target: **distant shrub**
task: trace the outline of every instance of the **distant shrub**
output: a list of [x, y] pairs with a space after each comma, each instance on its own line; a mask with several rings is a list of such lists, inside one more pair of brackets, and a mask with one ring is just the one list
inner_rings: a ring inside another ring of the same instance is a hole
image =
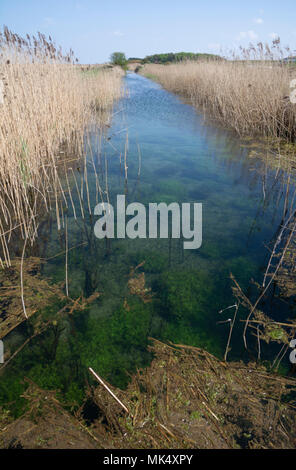
[[125, 69], [127, 68], [127, 60], [125, 54], [122, 52], [113, 52], [110, 57], [110, 62], [111, 60], [112, 64], [120, 66]]

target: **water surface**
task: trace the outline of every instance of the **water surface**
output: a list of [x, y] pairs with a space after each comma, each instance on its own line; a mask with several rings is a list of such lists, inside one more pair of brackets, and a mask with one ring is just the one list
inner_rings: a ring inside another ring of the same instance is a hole
[[[203, 204], [203, 243], [199, 250], [183, 250], [183, 240], [152, 240], [146, 239], [101, 241], [92, 237], [93, 227], [89, 218], [75, 220], [72, 213], [68, 212], [69, 243], [71, 247], [82, 243], [91, 237], [92, 241], [69, 252], [69, 292], [72, 299], [82, 294], [87, 297], [96, 291], [101, 294], [87, 312], [73, 314], [69, 320], [62, 319], [58, 345], [53, 354], [48, 354], [55, 343], [55, 334], [50, 332], [28, 346], [14, 363], [0, 393], [7, 399], [7, 386], [18, 392], [17, 379], [24, 373], [44, 387], [61, 389], [66, 402], [82, 400], [85, 381], [89, 379], [86, 367], [91, 366], [101, 375], [116, 385], [123, 386], [128, 382], [127, 373], [147, 364], [152, 359], [147, 349], [149, 337], [202, 347], [219, 356], [223, 357], [230, 324], [216, 323], [233, 316], [233, 310], [218, 311], [236, 303], [231, 288], [230, 272], [249, 296], [255, 292], [251, 279], [261, 282], [268, 254], [266, 247], [273, 238], [280, 223], [282, 214], [281, 183], [275, 180], [275, 170], [265, 170], [263, 161], [250, 155], [248, 150], [237, 137], [209, 123], [189, 105], [150, 80], [129, 72], [126, 78], [127, 96], [119, 102], [114, 112], [113, 122], [101, 152], [95, 150], [97, 136], [93, 135], [93, 154], [105, 199], [115, 204], [117, 194], [126, 194], [128, 203], [136, 201], [147, 205], [151, 202], [199, 202]], [[63, 256], [52, 259], [46, 266], [44, 274], [56, 281], [63, 281], [65, 277], [65, 260]], [[229, 359], [249, 359], [243, 348], [240, 321], [234, 333]], [[141, 273], [145, 274], [145, 286], [149, 291], [148, 300], [131, 294], [128, 281]], [[48, 258], [60, 251], [63, 241], [54, 228], [45, 253]], [[94, 209], [97, 193], [93, 168], [90, 160], [88, 166], [91, 205]], [[269, 311], [276, 310], [277, 316], [286, 315], [276, 304], [268, 301]], [[128, 140], [127, 160], [128, 178], [126, 184], [124, 170], [124, 152]], [[135, 274], [130, 271], [140, 264]], [[261, 185], [264, 173], [264, 191]]]

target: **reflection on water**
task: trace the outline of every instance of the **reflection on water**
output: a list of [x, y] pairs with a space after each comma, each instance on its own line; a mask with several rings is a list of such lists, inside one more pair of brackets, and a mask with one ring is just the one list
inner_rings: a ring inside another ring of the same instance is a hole
[[[268, 254], [265, 247], [273, 237], [281, 220], [282, 209], [281, 182], [275, 179], [275, 170], [264, 171], [264, 192], [262, 188], [263, 161], [249, 156], [247, 150], [236, 137], [203, 121], [193, 108], [148, 79], [129, 73], [125, 80], [130, 95], [120, 102], [114, 112], [113, 125], [100, 153], [95, 153], [94, 157], [104, 198], [115, 204], [116, 194], [126, 194], [128, 203], [136, 201], [146, 205], [150, 202], [203, 202], [203, 244], [199, 250], [183, 250], [183, 240], [151, 240], [147, 239], [99, 241], [93, 237], [93, 217], [75, 219], [70, 209], [67, 215], [69, 247], [79, 246], [68, 253], [69, 295], [74, 299], [80, 295], [89, 296], [94, 292], [100, 292], [100, 298], [92, 304], [88, 312], [74, 314], [67, 320], [63, 319], [59, 328], [51, 331], [29, 345], [15, 361], [0, 388], [2, 398], [14, 397], [20, 389], [18, 378], [25, 374], [44, 387], [60, 389], [67, 403], [82, 400], [88, 365], [116, 385], [123, 386], [127, 381], [126, 371], [130, 372], [149, 363], [150, 357], [147, 347], [149, 336], [202, 347], [217, 355], [223, 356], [230, 324], [216, 323], [232, 315], [228, 309], [221, 315], [218, 311], [234, 303], [231, 288], [230, 273], [232, 273], [248, 295], [252, 296], [253, 288], [250, 279], [261, 280]], [[61, 256], [49, 260], [43, 273], [57, 282], [65, 280], [65, 257]], [[248, 357], [243, 349], [240, 322], [237, 323], [228, 359], [243, 359]], [[46, 257], [52, 257], [64, 247], [64, 238], [53, 229], [46, 250]], [[92, 163], [88, 161], [89, 198], [93, 209], [97, 200], [98, 188]], [[148, 298], [135, 294], [137, 284], [142, 291], [150, 293]], [[78, 209], [80, 203], [76, 194], [75, 204]], [[277, 309], [278, 317], [286, 313]], [[125, 182], [125, 169], [128, 177]]]

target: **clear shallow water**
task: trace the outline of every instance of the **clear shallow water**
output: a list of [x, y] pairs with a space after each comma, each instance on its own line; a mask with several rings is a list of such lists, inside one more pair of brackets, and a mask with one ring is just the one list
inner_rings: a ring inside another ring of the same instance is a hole
[[[73, 214], [68, 213], [69, 247], [75, 246], [91, 238], [91, 242], [69, 252], [69, 291], [72, 298], [91, 295], [95, 291], [102, 293], [100, 298], [92, 304], [89, 310], [62, 320], [57, 348], [55, 332], [50, 331], [24, 349], [8, 370], [0, 385], [0, 399], [14, 398], [20, 389], [19, 378], [26, 374], [43, 387], [61, 389], [66, 402], [78, 402], [82, 400], [85, 381], [89, 379], [86, 367], [90, 366], [115, 385], [124, 386], [128, 381], [126, 373], [148, 364], [151, 358], [147, 348], [149, 336], [180, 343], [200, 346], [219, 356], [223, 356], [229, 329], [229, 324], [220, 325], [216, 323], [233, 315], [229, 310], [222, 315], [217, 312], [235, 302], [231, 289], [230, 272], [251, 297], [254, 291], [249, 279], [262, 280], [268, 254], [265, 245], [271, 241], [281, 220], [282, 208], [280, 182], [275, 182], [273, 170], [265, 171], [263, 161], [252, 157], [239, 139], [213, 125], [205, 124], [202, 116], [180, 99], [164, 90], [157, 84], [136, 74], [128, 74], [125, 81], [129, 96], [118, 104], [108, 138], [100, 155], [95, 150], [96, 136], [93, 136], [94, 155], [103, 190], [108, 186], [110, 201], [114, 203], [117, 194], [126, 194], [128, 203], [136, 201], [146, 205], [150, 202], [203, 202], [203, 244], [199, 250], [183, 250], [181, 240], [112, 240], [110, 245], [93, 238], [93, 220], [74, 220]], [[128, 285], [131, 269], [145, 261], [138, 273], [145, 273], [146, 287], [151, 289], [152, 297], [146, 304], [139, 296], [131, 295]], [[65, 281], [65, 260], [63, 256], [49, 260], [43, 273], [55, 281]], [[228, 359], [249, 359], [248, 354], [244, 351], [241, 334], [241, 323], [237, 322]], [[64, 240], [53, 228], [44, 254], [48, 257], [53, 256], [63, 248]], [[91, 206], [95, 208], [96, 188], [93, 167], [88, 163]], [[278, 307], [275, 300], [268, 300], [265, 306], [279, 317], [284, 317], [287, 312]], [[124, 183], [123, 156], [128, 132], [128, 184]], [[262, 187], [262, 170], [265, 174], [265, 199]], [[139, 146], [141, 154], [141, 166], [139, 175]], [[78, 209], [79, 204], [76, 196], [75, 204]], [[17, 333], [25, 336], [24, 330]]]

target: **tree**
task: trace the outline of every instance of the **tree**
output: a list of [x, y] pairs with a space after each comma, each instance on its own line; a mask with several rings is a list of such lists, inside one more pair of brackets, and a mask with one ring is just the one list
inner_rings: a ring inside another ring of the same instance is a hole
[[125, 54], [122, 52], [115, 52], [111, 54], [110, 59], [111, 63], [115, 65], [118, 65], [124, 68], [126, 67], [127, 61]]

